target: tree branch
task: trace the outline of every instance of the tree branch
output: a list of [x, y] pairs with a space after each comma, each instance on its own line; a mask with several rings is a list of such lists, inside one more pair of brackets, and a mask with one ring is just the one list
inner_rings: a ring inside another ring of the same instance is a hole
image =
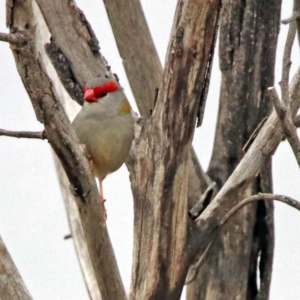
[[294, 21], [299, 18], [300, 15], [298, 11], [294, 11], [292, 15], [293, 16], [288, 17], [290, 18], [284, 19], [280, 22], [285, 25], [286, 25], [293, 22]]
[[280, 100], [275, 88], [273, 87], [272, 87], [268, 89], [269, 92], [274, 105], [275, 110], [281, 122], [282, 127], [285, 135], [290, 144], [296, 158], [297, 162], [300, 168], [300, 142], [297, 134], [297, 130], [292, 118], [291, 114], [292, 113], [288, 111], [288, 109]]
[[67, 215], [69, 226], [72, 234], [64, 238], [72, 237], [74, 244], [76, 252], [80, 265], [81, 269], [87, 288], [89, 296], [91, 300], [101, 300], [101, 297], [92, 263], [90, 257], [82, 224], [77, 206], [74, 197], [70, 192], [69, 181], [63, 169], [59, 160], [56, 155], [52, 155], [54, 156], [54, 162], [57, 173]]
[[156, 88], [159, 88], [162, 78], [163, 71], [151, 34], [141, 5], [140, 0], [111, 0], [109, 1], [103, 1], [105, 6], [118, 48], [129, 82], [141, 115], [145, 117], [149, 117], [154, 107], [155, 93]]
[[0, 33], [0, 41], [9, 42], [7, 43], [18, 45], [23, 45], [28, 42], [28, 38], [23, 34], [21, 32], [17, 32], [15, 33]]
[[252, 202], [263, 200], [267, 200], [270, 201], [276, 200], [284, 203], [300, 211], [300, 202], [290, 197], [284, 195], [274, 194], [264, 193], [260, 193], [252, 196], [244, 199], [240, 202], [227, 213], [222, 220], [219, 225], [219, 229], [221, 229], [224, 224], [238, 211], [243, 207], [248, 204]]
[[47, 139], [45, 132], [46, 131], [38, 132], [18, 131], [10, 131], [2, 129], [0, 129], [0, 136], [4, 136], [20, 138], [38, 139], [43, 139], [41, 140]]
[[178, 1], [169, 44], [165, 69], [163, 78], [152, 117], [144, 122], [136, 132], [136, 136], [132, 149], [134, 156], [134, 160], [130, 168], [132, 187], [135, 200], [135, 246], [131, 292], [131, 299], [179, 299], [191, 259], [191, 252], [187, 251], [189, 219], [187, 215], [188, 202], [189, 174], [191, 151], [191, 144], [195, 128], [200, 101], [199, 97], [205, 88], [203, 84], [207, 73], [207, 63], [211, 54], [211, 48], [214, 41], [214, 34], [217, 24], [220, 1]]
[[289, 28], [287, 37], [284, 50], [282, 68], [282, 76], [280, 84], [281, 88], [282, 96], [282, 100], [288, 111], [289, 109], [290, 111], [290, 105], [289, 88], [289, 76], [291, 64], [291, 59], [290, 61], [292, 48], [294, 42], [296, 31], [296, 22], [292, 22], [289, 26]]
[[[58, 0], [54, 0], [50, 2], [46, 0], [37, 0], [36, 2], [45, 20], [52, 37], [51, 44], [55, 43], [56, 47], [61, 51], [68, 62], [72, 76], [70, 76], [69, 80], [64, 79], [61, 83], [66, 84], [66, 90], [69, 91], [72, 81], [74, 85], [78, 84], [82, 89], [88, 79], [106, 74], [110, 72], [105, 59], [99, 52], [99, 43], [91, 27], [82, 11], [77, 6], [75, 1]], [[71, 97], [77, 94], [77, 92], [70, 93]], [[74, 45], [76, 45], [76, 51], [74, 51]], [[52, 56], [50, 60], [54, 60]]]
[[300, 126], [300, 115], [296, 115], [294, 118], [294, 124], [298, 129]]
[[0, 271], [1, 269], [0, 276], [0, 298], [3, 300], [29, 300], [33, 299], [30, 294], [21, 277], [1, 237], [0, 238]]
[[290, 60], [292, 48], [296, 32], [296, 23], [294, 20], [290, 25], [285, 46], [283, 58], [282, 75], [281, 83], [280, 83], [282, 94], [282, 103], [274, 87], [268, 89], [274, 104], [275, 109], [281, 122], [284, 133], [288, 140], [291, 146], [300, 168], [300, 141], [297, 134], [297, 130], [294, 124], [292, 115], [291, 111], [289, 91], [288, 92], [289, 77], [291, 62]]
[[204, 252], [201, 256], [197, 263], [191, 266], [189, 273], [186, 280], [185, 285], [187, 285], [194, 281], [201, 266], [206, 256], [213, 245], [215, 240], [218, 235], [217, 233], [222, 229], [224, 224], [235, 214], [243, 207], [248, 204], [257, 201], [267, 200], [270, 201], [276, 200], [285, 203], [294, 208], [300, 211], [300, 202], [290, 197], [282, 195], [264, 193], [260, 193], [244, 199], [231, 209], [224, 217], [219, 224], [211, 239]]
[[212, 182], [207, 188], [198, 201], [189, 212], [189, 215], [192, 220], [195, 220], [201, 213], [210, 202], [216, 189], [216, 183], [214, 182]]
[[[198, 240], [195, 244], [196, 253], [204, 253], [214, 229], [218, 226], [224, 217], [225, 213], [232, 208], [234, 199], [238, 199], [239, 195], [248, 187], [248, 183], [253, 180], [259, 171], [261, 165], [268, 157], [274, 153], [283, 136], [281, 128], [281, 123], [276, 112], [273, 112], [266, 122], [249, 149], [232, 174], [219, 192], [207, 208], [196, 220], [196, 224], [198, 228]], [[294, 77], [290, 87], [291, 109], [292, 115], [295, 115], [300, 105], [300, 69], [299, 69]]]
[[[72, 189], [80, 215], [89, 252], [93, 265], [99, 289], [103, 300], [110, 299], [118, 299], [122, 300], [127, 298], [123, 286], [106, 226], [103, 222], [104, 217], [95, 180], [77, 138], [75, 133], [70, 124], [64, 110], [56, 96], [51, 83], [45, 72], [34, 42], [35, 30], [35, 20], [32, 19], [33, 14], [31, 1], [24, 1], [13, 7], [13, 15], [19, 18], [13, 18], [13, 27], [27, 30], [27, 35], [31, 40], [26, 47], [18, 46], [12, 48], [18, 70], [32, 103], [38, 120], [44, 124], [48, 139], [56, 154], [59, 158], [71, 184]], [[27, 29], [23, 28], [25, 23]]]
[[[141, 5], [140, 0], [134, 0], [130, 1], [124, 0], [112, 0], [104, 2], [121, 58], [123, 62], [127, 77], [140, 112], [143, 117], [149, 117], [154, 109], [159, 87], [163, 76], [163, 70]], [[210, 181], [209, 177], [204, 172], [198, 160], [195, 152], [191, 150], [192, 152], [189, 170], [189, 207], [193, 206], [201, 193], [203, 193]], [[204, 111], [206, 95], [206, 89], [203, 93], [201, 108], [201, 115], [200, 120]], [[207, 85], [211, 74], [207, 74], [206, 79]], [[209, 58], [213, 60], [213, 52]], [[122, 14], [118, 13], [122, 10]], [[204, 83], [203, 86], [208, 86]]]

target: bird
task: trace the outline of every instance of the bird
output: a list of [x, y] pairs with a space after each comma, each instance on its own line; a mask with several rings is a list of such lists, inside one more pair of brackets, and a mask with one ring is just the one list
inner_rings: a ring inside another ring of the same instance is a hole
[[134, 135], [134, 126], [135, 114], [132, 110], [121, 85], [113, 78], [103, 76], [88, 80], [84, 88], [84, 103], [82, 108], [73, 120], [72, 125], [76, 133], [80, 143], [84, 145], [89, 158], [89, 163], [93, 173], [98, 179], [100, 192], [100, 200], [106, 220], [107, 215], [104, 203], [105, 202], [103, 190], [102, 182], [108, 174], [117, 171], [128, 157]]

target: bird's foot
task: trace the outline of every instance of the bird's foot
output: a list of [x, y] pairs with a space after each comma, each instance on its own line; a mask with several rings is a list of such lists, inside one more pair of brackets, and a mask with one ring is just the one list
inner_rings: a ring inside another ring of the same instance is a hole
[[104, 198], [100, 199], [100, 201], [103, 211], [104, 219], [106, 222], [107, 218], [107, 211], [105, 205], [106, 199], [102, 199]]

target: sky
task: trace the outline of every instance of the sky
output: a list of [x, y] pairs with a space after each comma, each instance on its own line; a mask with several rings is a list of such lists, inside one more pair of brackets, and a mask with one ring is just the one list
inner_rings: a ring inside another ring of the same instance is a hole
[[[72, 240], [63, 240], [69, 231], [65, 210], [54, 168], [52, 154], [49, 144], [45, 141], [0, 137], [0, 233], [33, 298], [39, 300], [67, 299], [86, 300], [88, 297], [77, 260]], [[275, 203], [275, 227], [276, 233], [274, 265], [270, 300], [290, 299], [300, 299], [300, 262], [297, 257], [300, 252], [300, 216], [299, 212], [281, 203]], [[115, 251], [126, 290], [129, 291], [132, 255], [133, 233], [133, 205], [128, 173], [124, 165], [120, 170], [107, 177], [104, 182], [104, 190], [108, 215], [107, 225]], [[0, 102], [0, 129], [38, 131], [44, 128], [36, 120], [33, 110], [16, 69], [14, 59], [7, 43], [0, 42], [0, 89], [2, 94]], [[133, 102], [133, 97], [129, 87], [102, 1], [88, 0], [81, 0], [76, 3], [83, 10], [91, 24], [100, 42], [101, 51], [112, 67], [113, 72], [117, 73], [128, 97]], [[197, 129], [193, 143], [202, 165], [206, 170], [211, 154], [218, 107], [218, 97], [220, 85], [220, 73], [217, 59], [215, 59], [203, 125]], [[282, 142], [273, 158], [273, 170], [274, 192], [287, 195], [300, 200], [299, 169], [288, 142]], [[141, 2], [162, 63], [164, 60], [175, 8], [176, 1], [145, 0]], [[286, 26], [282, 26], [280, 34], [276, 68], [276, 83], [280, 80], [282, 54], [286, 31]], [[5, 4], [0, 2], [0, 32], [7, 32], [5, 25]], [[299, 62], [299, 50], [294, 46], [291, 74], [294, 74]], [[291, 13], [291, 1], [284, 0], [282, 18], [288, 18]]]

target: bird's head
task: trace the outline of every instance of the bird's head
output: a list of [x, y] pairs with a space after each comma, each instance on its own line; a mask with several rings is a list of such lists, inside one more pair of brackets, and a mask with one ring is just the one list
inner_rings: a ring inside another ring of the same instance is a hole
[[106, 96], [107, 94], [115, 92], [119, 90], [120, 86], [114, 79], [105, 77], [100, 77], [96, 78], [93, 78], [89, 80], [84, 88], [84, 95], [83, 99], [88, 102], [96, 102], [100, 99]]

